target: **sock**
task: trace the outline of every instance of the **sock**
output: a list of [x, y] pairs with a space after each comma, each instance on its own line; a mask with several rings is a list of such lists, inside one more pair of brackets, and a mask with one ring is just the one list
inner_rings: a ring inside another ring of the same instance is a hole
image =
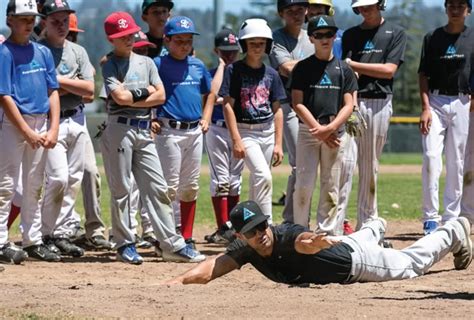
[[189, 202], [180, 201], [181, 219], [181, 233], [184, 239], [186, 240], [192, 238], [193, 228], [195, 216], [196, 208], [196, 200]]
[[21, 208], [16, 206], [12, 204], [11, 207], [10, 213], [8, 217], [7, 229], [8, 228], [9, 230], [11, 226], [14, 222], [20, 213]]
[[228, 196], [228, 212], [230, 213], [231, 210], [238, 204], [240, 200], [240, 196], [238, 195], [234, 196]]
[[225, 196], [220, 196], [218, 197], [212, 197], [212, 201], [215, 215], [216, 219], [217, 227], [219, 228], [229, 219], [228, 212], [228, 198]]

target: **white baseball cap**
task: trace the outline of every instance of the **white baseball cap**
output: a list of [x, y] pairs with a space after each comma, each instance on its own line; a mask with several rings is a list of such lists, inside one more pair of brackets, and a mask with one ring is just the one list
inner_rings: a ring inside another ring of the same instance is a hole
[[356, 7], [372, 5], [380, 3], [379, 2], [379, 0], [352, 0], [352, 5], [351, 3], [352, 8], [356, 8]]
[[16, 16], [44, 16], [38, 13], [37, 4], [35, 0], [9, 0], [7, 7], [6, 15], [9, 16], [9, 15]]

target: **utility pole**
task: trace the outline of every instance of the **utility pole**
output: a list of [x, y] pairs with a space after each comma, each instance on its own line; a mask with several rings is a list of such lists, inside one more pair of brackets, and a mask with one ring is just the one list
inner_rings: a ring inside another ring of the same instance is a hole
[[223, 4], [223, 0], [214, 0], [214, 34], [215, 34], [220, 31], [220, 30], [224, 24], [224, 15]]

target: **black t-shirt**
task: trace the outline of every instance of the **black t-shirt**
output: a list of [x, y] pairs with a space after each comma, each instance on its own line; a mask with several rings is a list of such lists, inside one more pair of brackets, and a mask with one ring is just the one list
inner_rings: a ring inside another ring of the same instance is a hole
[[265, 123], [273, 120], [273, 116], [272, 103], [286, 98], [285, 91], [281, 80], [277, 72], [272, 68], [265, 65], [258, 69], [254, 69], [250, 67], [241, 60], [226, 67], [223, 82], [219, 92], [219, 96], [225, 97], [229, 96], [235, 100], [234, 107], [234, 112], [238, 123], [256, 124], [257, 123]]
[[163, 47], [163, 38], [157, 38], [153, 37], [149, 32], [145, 34], [148, 36], [148, 41], [156, 45], [157, 47], [155, 48], [149, 47], [148, 52], [148, 56], [153, 59], [154, 58], [160, 56], [161, 56]]
[[353, 71], [345, 62], [340, 61], [335, 58], [329, 61], [320, 60], [314, 55], [313, 55], [297, 63], [293, 71], [293, 77], [291, 83], [291, 89], [294, 89], [303, 91], [303, 102], [306, 107], [316, 119], [323, 117], [332, 116], [337, 114], [343, 105], [343, 95], [346, 93], [352, 93], [358, 89], [357, 80]]
[[474, 33], [473, 29], [467, 27], [461, 34], [450, 34], [445, 31], [443, 26], [425, 35], [424, 39], [419, 68], [418, 72], [422, 73], [428, 77], [429, 85], [429, 89], [437, 89], [449, 92], [453, 94], [462, 93], [470, 94], [471, 90], [469, 82], [471, 73], [474, 45]]
[[348, 245], [344, 243], [340, 243], [330, 248], [323, 250], [313, 255], [300, 254], [295, 249], [295, 240], [298, 235], [309, 230], [297, 224], [284, 224], [276, 226], [271, 226], [274, 237], [274, 245], [271, 257], [262, 257], [254, 250], [244, 242], [238, 239], [233, 241], [228, 247], [226, 254], [232, 258], [240, 267], [247, 263], [252, 264], [255, 268], [272, 281], [289, 284], [315, 283], [316, 284], [343, 283], [349, 276], [351, 270], [352, 260], [351, 256], [352, 248]]
[[[363, 29], [359, 26], [352, 27], [344, 32], [342, 39], [342, 58], [349, 58], [354, 61], [364, 63], [392, 63], [398, 65], [403, 63], [407, 38], [403, 29], [385, 20], [379, 27], [372, 29]], [[377, 94], [384, 93], [388, 94], [392, 93], [393, 83], [393, 79], [379, 79], [364, 75], [360, 75], [358, 82], [359, 86], [359, 93], [369, 93]]]

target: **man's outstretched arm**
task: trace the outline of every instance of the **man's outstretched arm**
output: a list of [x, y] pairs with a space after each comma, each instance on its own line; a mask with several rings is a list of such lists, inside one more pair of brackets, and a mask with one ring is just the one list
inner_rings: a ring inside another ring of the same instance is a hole
[[229, 256], [223, 253], [215, 256], [209, 257], [204, 261], [189, 270], [183, 274], [177, 277], [166, 282], [165, 284], [205, 284], [234, 270], [239, 268], [239, 265]]

